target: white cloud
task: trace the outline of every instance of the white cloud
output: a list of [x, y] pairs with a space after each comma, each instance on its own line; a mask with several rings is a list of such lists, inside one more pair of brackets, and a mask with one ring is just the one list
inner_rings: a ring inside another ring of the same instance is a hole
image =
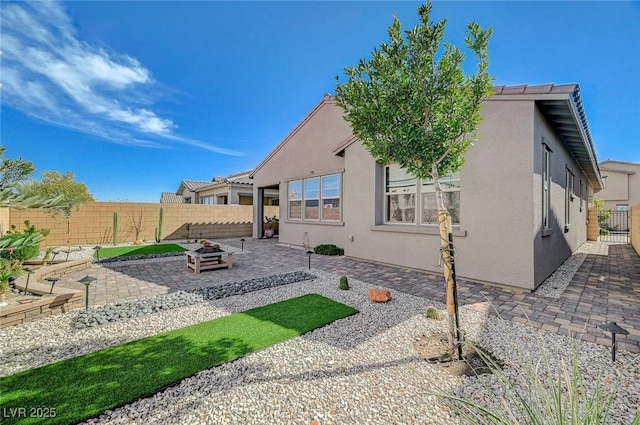
[[150, 108], [148, 94], [155, 84], [150, 72], [135, 58], [93, 46], [77, 38], [72, 22], [60, 3], [51, 1], [36, 2], [4, 3], [1, 11], [2, 87], [2, 102], [30, 116], [52, 124], [97, 136], [116, 143], [153, 147], [162, 147], [176, 142], [227, 155], [240, 155], [235, 151], [221, 148], [180, 136], [175, 133], [177, 126], [171, 119], [160, 116]]

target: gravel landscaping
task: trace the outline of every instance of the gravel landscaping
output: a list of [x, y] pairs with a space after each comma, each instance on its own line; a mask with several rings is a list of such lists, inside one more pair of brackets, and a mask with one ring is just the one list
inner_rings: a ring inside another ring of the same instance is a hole
[[[0, 350], [4, 355], [0, 370], [2, 376], [50, 363], [251, 308], [310, 293], [317, 293], [358, 309], [360, 313], [234, 361], [205, 371], [159, 393], [106, 413], [85, 423], [130, 424], [135, 423], [190, 424], [265, 424], [284, 423], [307, 424], [315, 418], [322, 424], [452, 424], [456, 422], [442, 401], [430, 393], [439, 390], [461, 395], [488, 403], [498, 403], [501, 390], [492, 376], [473, 377], [452, 377], [434, 368], [416, 354], [412, 345], [418, 337], [441, 332], [446, 323], [428, 320], [422, 315], [428, 304], [443, 309], [442, 304], [394, 291], [392, 300], [385, 304], [373, 304], [367, 298], [368, 284], [350, 278], [350, 290], [338, 290], [338, 277], [319, 270], [310, 270], [316, 278], [205, 301], [82, 329], [74, 328], [82, 312], [77, 311], [10, 328], [0, 329]], [[469, 339], [488, 349], [505, 364], [505, 371], [516, 382], [520, 382], [520, 365], [526, 355], [538, 356], [544, 350], [552, 365], [561, 365], [560, 358], [569, 359], [569, 338], [513, 322], [507, 322], [464, 308], [461, 312], [461, 324]], [[611, 409], [616, 424], [630, 424], [640, 408], [640, 368], [638, 356], [622, 350], [618, 351], [616, 364], [612, 365], [609, 348], [584, 342], [579, 345], [578, 358], [589, 389], [600, 371], [614, 380], [618, 373], [623, 373], [618, 396]]]

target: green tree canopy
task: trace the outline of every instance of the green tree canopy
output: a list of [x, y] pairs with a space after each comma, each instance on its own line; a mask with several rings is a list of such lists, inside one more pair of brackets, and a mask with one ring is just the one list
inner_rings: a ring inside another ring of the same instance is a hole
[[395, 162], [410, 173], [420, 178], [436, 178], [442, 174], [460, 169], [464, 162], [464, 152], [476, 136], [475, 130], [481, 119], [480, 104], [491, 92], [491, 78], [488, 72], [488, 42], [493, 29], [482, 29], [477, 23], [469, 23], [464, 44], [477, 58], [477, 73], [466, 77], [463, 68], [465, 55], [460, 48], [448, 43], [443, 43], [446, 19], [433, 24], [430, 20], [431, 2], [419, 7], [420, 24], [404, 32], [396, 16], [388, 29], [389, 41], [373, 51], [371, 60], [361, 59], [357, 65], [344, 68], [348, 80], [336, 86], [336, 100], [345, 112], [345, 119], [351, 123], [354, 133], [377, 160], [383, 163]]
[[62, 174], [56, 171], [44, 171], [42, 174], [42, 181], [37, 181], [33, 182], [27, 186], [27, 194], [45, 197], [52, 197], [63, 196], [62, 201], [51, 210], [60, 213], [67, 219], [71, 216], [72, 209], [89, 202], [94, 201], [93, 197], [89, 192], [85, 184], [74, 181], [75, 175], [71, 172], [66, 172]]
[[14, 183], [22, 181], [28, 178], [35, 170], [33, 163], [29, 161], [26, 161], [20, 157], [15, 159], [11, 159], [3, 158], [6, 148], [1, 146], [0, 147], [0, 189], [10, 186]]

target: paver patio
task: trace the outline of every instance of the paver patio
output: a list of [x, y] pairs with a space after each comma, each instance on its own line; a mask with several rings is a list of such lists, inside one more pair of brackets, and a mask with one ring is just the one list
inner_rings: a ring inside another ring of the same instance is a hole
[[[495, 314], [494, 308], [505, 319], [528, 323], [537, 328], [560, 334], [578, 335], [584, 340], [610, 346], [610, 335], [596, 326], [604, 322], [615, 321], [631, 333], [626, 336], [617, 336], [618, 347], [640, 354], [640, 257], [629, 244], [607, 244], [591, 242], [594, 246], [560, 298], [556, 299], [520, 290], [507, 289], [458, 279], [459, 302], [461, 306]], [[76, 281], [88, 273], [98, 278], [97, 282], [91, 286], [90, 302], [93, 306], [223, 283], [279, 273], [307, 267], [309, 259], [304, 251], [279, 244], [277, 239], [248, 239], [244, 244], [245, 252], [240, 252], [240, 239], [216, 241], [237, 248], [233, 268], [209, 271], [196, 275], [186, 269], [183, 256], [160, 261], [107, 263], [77, 274], [68, 276], [59, 282], [60, 286], [84, 290], [84, 286]], [[445, 287], [443, 277], [436, 273], [386, 265], [350, 258], [312, 255], [312, 267], [439, 302], [445, 301]]]

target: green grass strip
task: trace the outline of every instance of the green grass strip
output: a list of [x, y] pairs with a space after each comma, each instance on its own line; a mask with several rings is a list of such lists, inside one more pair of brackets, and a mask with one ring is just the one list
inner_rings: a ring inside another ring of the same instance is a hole
[[78, 422], [152, 393], [213, 366], [236, 359], [257, 350], [304, 333], [356, 313], [355, 309], [316, 294], [311, 294], [264, 306], [102, 350], [19, 373], [0, 379], [1, 424], [69, 424]]
[[[184, 248], [176, 244], [154, 244], [150, 245], [130, 246], [100, 248], [98, 255], [102, 259], [124, 256], [145, 255], [188, 251]], [[95, 253], [93, 257], [97, 257]]]

